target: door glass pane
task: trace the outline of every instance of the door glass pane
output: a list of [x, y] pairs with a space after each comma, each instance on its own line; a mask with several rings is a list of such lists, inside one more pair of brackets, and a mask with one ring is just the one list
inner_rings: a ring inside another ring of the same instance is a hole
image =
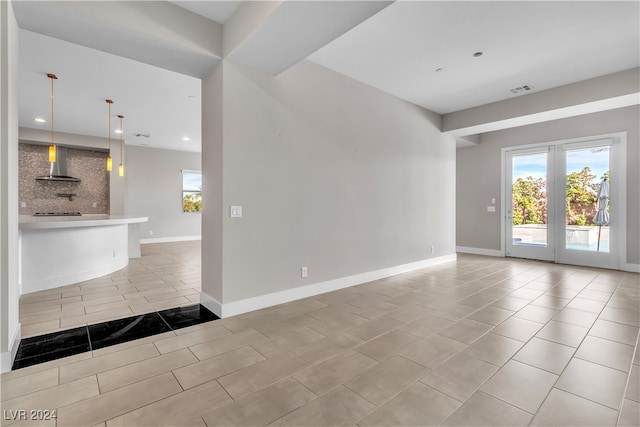
[[512, 157], [512, 237], [514, 245], [542, 246], [546, 247], [548, 243], [547, 218], [547, 153], [537, 153], [533, 154], [521, 155]]
[[609, 252], [610, 245], [609, 220], [609, 204], [610, 146], [605, 146], [566, 151], [566, 195], [565, 206], [566, 228], [565, 249], [602, 252]]

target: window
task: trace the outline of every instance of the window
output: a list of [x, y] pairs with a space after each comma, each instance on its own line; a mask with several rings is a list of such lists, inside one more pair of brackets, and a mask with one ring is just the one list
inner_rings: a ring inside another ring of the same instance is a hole
[[202, 175], [200, 171], [182, 170], [182, 200], [183, 212], [201, 212], [202, 208]]

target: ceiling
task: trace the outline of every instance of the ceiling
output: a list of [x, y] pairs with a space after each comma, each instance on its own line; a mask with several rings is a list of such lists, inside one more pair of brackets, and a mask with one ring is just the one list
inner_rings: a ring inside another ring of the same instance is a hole
[[[201, 130], [201, 83], [200, 79], [160, 68], [143, 63], [32, 32], [20, 30], [19, 126], [51, 130], [51, 80], [45, 75], [50, 72], [59, 77], [54, 82], [55, 105], [54, 124], [55, 131], [108, 138], [109, 131], [107, 98], [114, 101], [111, 107], [111, 128], [112, 138], [121, 138], [113, 132], [120, 127], [117, 115], [123, 115], [124, 138], [127, 144], [196, 152], [200, 152]], [[46, 118], [46, 123], [33, 122], [36, 117]]]
[[184, 1], [181, 0], [177, 1], [169, 1], [171, 3], [219, 23], [225, 23], [230, 16], [234, 13], [242, 1], [227, 1], [223, 0], [215, 1]]
[[[640, 66], [640, 1], [493, 1], [396, 1], [347, 31], [343, 31], [307, 57], [311, 61], [438, 113], [443, 114], [502, 100]], [[113, 114], [125, 114], [125, 139], [127, 144], [191, 151], [200, 151], [200, 77], [221, 60], [222, 52], [212, 43], [203, 42], [222, 34], [222, 24], [232, 19], [243, 2], [235, 1], [104, 2], [14, 1], [14, 8], [20, 29], [20, 126], [49, 129], [49, 123], [35, 124], [33, 117], [50, 115], [50, 82], [45, 73], [57, 73], [55, 130], [107, 137], [107, 98], [114, 99]], [[124, 15], [131, 19], [104, 18], [115, 6], [133, 13]], [[281, 25], [263, 25], [263, 38], [282, 29]], [[159, 20], [140, 19], [146, 9], [152, 10]], [[515, 94], [509, 90], [528, 84], [533, 90]], [[304, 28], [289, 36], [304, 38]], [[150, 134], [150, 138], [134, 137], [134, 133]], [[280, 12], [278, 20], [286, 19], [287, 15]], [[138, 31], [143, 24], [147, 32]]]
[[[510, 89], [528, 85], [539, 91], [639, 66], [640, 58], [640, 23], [638, 2], [586, 1], [470, 1], [398, 1], [310, 56], [311, 60], [326, 67], [438, 113], [444, 114], [514, 97]], [[482, 56], [474, 57], [475, 52], [483, 52]]]

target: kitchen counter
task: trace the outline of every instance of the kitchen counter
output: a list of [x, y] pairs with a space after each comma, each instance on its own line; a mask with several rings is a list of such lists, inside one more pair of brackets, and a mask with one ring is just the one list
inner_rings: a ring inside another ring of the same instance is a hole
[[104, 215], [63, 216], [32, 216], [20, 215], [19, 222], [20, 269], [19, 274], [20, 294], [29, 293], [82, 282], [112, 273], [127, 266], [130, 258], [140, 257], [140, 242], [138, 224], [148, 221], [147, 217]]
[[93, 215], [71, 216], [40, 216], [20, 215], [19, 220], [19, 229], [46, 229], [61, 228], [88, 227], [102, 225], [108, 225], [127, 224], [147, 222], [149, 217], [126, 216], [118, 215]]

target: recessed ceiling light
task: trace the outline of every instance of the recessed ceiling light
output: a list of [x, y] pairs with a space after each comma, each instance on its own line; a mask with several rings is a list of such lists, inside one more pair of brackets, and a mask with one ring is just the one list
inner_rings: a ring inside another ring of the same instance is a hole
[[188, 142], [189, 140], [190, 142], [190, 138], [188, 136], [184, 136], [182, 139], [182, 141]]
[[191, 95], [187, 97], [191, 100], [195, 100], [197, 98], [195, 96]]
[[34, 117], [34, 121], [38, 123], [45, 123], [46, 121], [45, 119], [40, 117], [36, 117], [35, 119]]
[[483, 55], [483, 52], [479, 51], [477, 52], [476, 52], [472, 55], [475, 57], [479, 57]]
[[117, 128], [114, 132], [117, 134], [121, 134], [122, 132], [122, 130], [118, 129]]

